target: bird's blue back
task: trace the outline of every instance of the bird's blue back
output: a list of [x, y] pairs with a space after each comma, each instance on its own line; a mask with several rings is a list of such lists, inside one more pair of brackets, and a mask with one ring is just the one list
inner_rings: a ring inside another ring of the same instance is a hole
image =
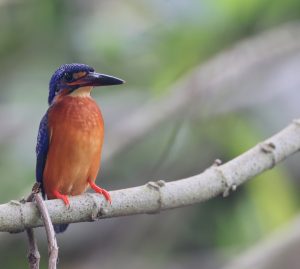
[[41, 121], [39, 126], [39, 130], [37, 139], [36, 150], [37, 161], [36, 164], [36, 181], [40, 184], [42, 192], [43, 197], [45, 198], [45, 193], [43, 187], [43, 174], [46, 162], [49, 145], [49, 141], [48, 120], [48, 113], [46, 113], [43, 117]]

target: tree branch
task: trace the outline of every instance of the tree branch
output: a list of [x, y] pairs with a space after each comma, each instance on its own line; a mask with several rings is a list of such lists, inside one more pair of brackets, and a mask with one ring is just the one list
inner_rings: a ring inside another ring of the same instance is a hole
[[29, 265], [30, 269], [39, 269], [40, 255], [37, 244], [34, 234], [34, 232], [32, 228], [27, 228], [26, 231], [28, 239], [29, 244], [29, 248], [27, 258], [28, 256]]
[[[27, 227], [26, 232], [28, 239], [29, 246], [27, 258], [28, 258], [29, 264], [30, 269], [39, 269], [40, 258], [40, 254], [38, 248], [33, 228], [28, 228]], [[26, 200], [26, 202], [32, 202], [34, 194], [34, 188], [33, 188], [31, 193]]]
[[58, 252], [58, 247], [55, 233], [52, 222], [49, 215], [48, 211], [45, 205], [45, 203], [43, 199], [39, 193], [35, 193], [34, 195], [34, 199], [40, 212], [45, 228], [47, 236], [48, 246], [48, 252], [49, 258], [48, 265], [48, 269], [55, 269], [57, 268]]
[[[97, 194], [86, 194], [70, 198], [71, 208], [66, 208], [63, 202], [58, 200], [53, 200], [45, 201], [48, 211], [53, 223], [69, 223], [89, 221], [93, 221], [98, 219], [129, 215], [147, 213], [156, 213], [160, 211], [194, 204], [202, 202], [214, 197], [222, 193], [225, 197], [230, 191], [235, 189], [244, 182], [268, 169], [272, 168], [279, 162], [283, 160], [290, 155], [300, 150], [300, 119], [298, 119], [280, 132], [232, 160], [222, 165], [216, 164], [213, 165], [201, 174], [184, 179], [179, 180], [166, 183], [161, 180], [154, 182], [149, 182], [142, 186], [115, 191], [111, 191], [112, 205], [107, 204], [104, 198]], [[35, 204], [31, 203], [22, 204], [12, 201], [9, 203], [0, 205], [0, 231], [15, 232], [22, 231], [27, 228], [42, 226], [43, 224]]]

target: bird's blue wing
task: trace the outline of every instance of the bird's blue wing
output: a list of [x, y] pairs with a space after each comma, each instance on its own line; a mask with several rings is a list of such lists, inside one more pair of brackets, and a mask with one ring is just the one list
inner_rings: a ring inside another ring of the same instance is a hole
[[[40, 184], [43, 197], [45, 200], [45, 192], [43, 186], [43, 174], [47, 158], [48, 151], [49, 147], [49, 138], [48, 117], [48, 113], [46, 113], [42, 119], [40, 123], [38, 135], [37, 139], [36, 152], [37, 159], [36, 166], [36, 181]], [[54, 229], [56, 233], [60, 233], [64, 232], [67, 228], [69, 224], [54, 224]]]
[[43, 117], [40, 123], [38, 135], [37, 139], [36, 152], [37, 159], [36, 166], [36, 180], [41, 186], [43, 198], [45, 195], [43, 187], [43, 174], [46, 162], [49, 145], [49, 138], [48, 117], [48, 113], [46, 113]]

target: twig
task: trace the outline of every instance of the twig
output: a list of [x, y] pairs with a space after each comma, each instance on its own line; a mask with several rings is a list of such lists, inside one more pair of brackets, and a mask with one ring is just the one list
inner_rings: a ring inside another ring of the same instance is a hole
[[[52, 222], [47, 209], [42, 198], [39, 193], [40, 187], [37, 182], [33, 187], [31, 193], [26, 201], [29, 202], [35, 201], [41, 215], [46, 231], [48, 243], [48, 250], [49, 256], [48, 269], [56, 269], [58, 254], [58, 248], [55, 234]], [[29, 250], [28, 257], [30, 269], [39, 269], [40, 255], [38, 249], [37, 243], [35, 238], [33, 228], [27, 228], [26, 231], [28, 237], [29, 245]]]
[[[86, 194], [70, 198], [71, 208], [66, 208], [63, 202], [58, 200], [50, 200], [45, 202], [53, 223], [58, 224], [91, 221], [98, 219], [137, 214], [148, 213], [155, 213], [160, 211], [194, 204], [205, 201], [220, 194], [227, 195], [243, 183], [266, 170], [271, 168], [284, 159], [300, 150], [300, 120], [295, 120], [294, 122], [277, 134], [232, 160], [220, 166], [213, 165], [201, 174], [188, 178], [166, 183], [161, 180], [154, 182], [150, 182], [142, 186], [115, 191], [111, 191], [112, 205], [108, 204], [103, 197], [97, 194]], [[11, 201], [10, 203], [0, 205], [0, 231], [17, 232], [30, 227], [37, 227], [43, 225], [38, 213], [37, 209], [33, 203], [22, 204]]]
[[[34, 235], [34, 231], [33, 228], [28, 228], [27, 227], [26, 232], [28, 239], [29, 245], [29, 249], [27, 257], [28, 257], [29, 265], [30, 269], [39, 269], [40, 255], [37, 244], [36, 239]], [[34, 194], [36, 191], [36, 184], [33, 188], [31, 193], [26, 200], [28, 202], [32, 202]]]
[[40, 255], [37, 244], [34, 234], [33, 228], [27, 228], [26, 231], [29, 243], [29, 251], [27, 257], [28, 257], [29, 265], [30, 269], [39, 269]]
[[44, 201], [39, 193], [35, 193], [34, 196], [35, 201], [40, 212], [43, 220], [46, 231], [48, 243], [48, 255], [49, 253], [48, 269], [56, 269], [58, 256], [58, 247], [56, 239], [56, 237], [52, 222], [49, 215], [47, 208], [44, 202]]

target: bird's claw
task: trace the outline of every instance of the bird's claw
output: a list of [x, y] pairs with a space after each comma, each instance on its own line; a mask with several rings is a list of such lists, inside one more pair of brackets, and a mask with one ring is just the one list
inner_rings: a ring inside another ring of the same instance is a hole
[[53, 195], [58, 199], [64, 200], [63, 201], [64, 203], [67, 207], [68, 208], [70, 207], [70, 203], [67, 195], [64, 195], [55, 190], [54, 192], [53, 190]]
[[92, 180], [88, 180], [88, 182], [92, 189], [96, 192], [103, 195], [107, 201], [111, 204], [112, 202], [111, 197], [108, 191], [102, 188], [101, 188], [95, 184]]

